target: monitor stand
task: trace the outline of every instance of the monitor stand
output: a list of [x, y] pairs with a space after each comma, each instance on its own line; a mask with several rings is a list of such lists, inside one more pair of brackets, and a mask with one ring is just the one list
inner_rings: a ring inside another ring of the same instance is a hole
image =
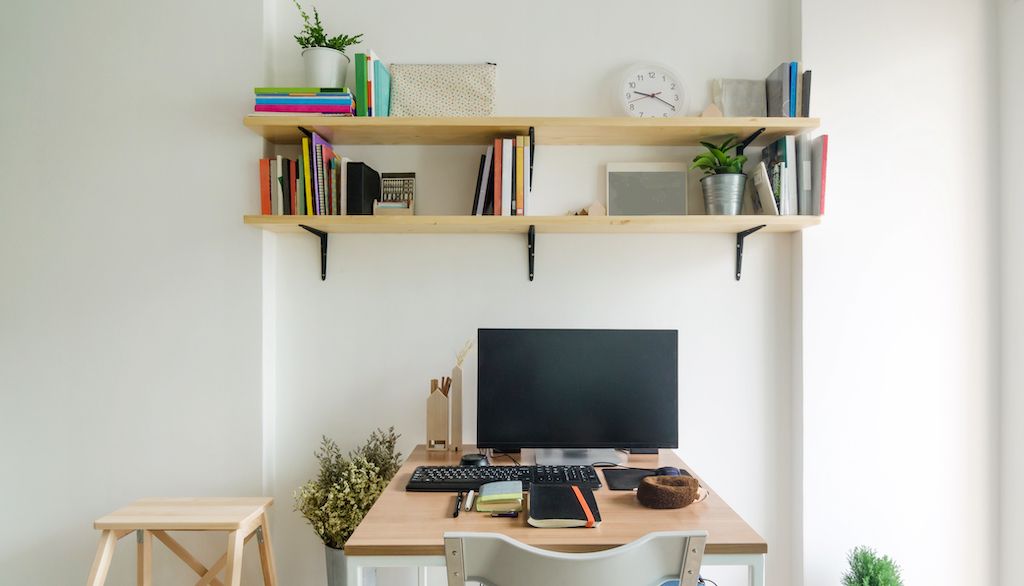
[[626, 463], [628, 456], [615, 449], [581, 448], [539, 448], [534, 450], [535, 461], [537, 465], [591, 465], [597, 463], [605, 465], [620, 465]]

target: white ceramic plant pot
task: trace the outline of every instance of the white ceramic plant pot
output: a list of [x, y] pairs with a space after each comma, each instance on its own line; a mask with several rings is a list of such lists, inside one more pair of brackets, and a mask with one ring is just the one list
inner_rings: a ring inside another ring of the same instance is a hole
[[344, 87], [347, 71], [350, 60], [348, 56], [337, 50], [326, 47], [312, 47], [303, 50], [302, 54], [304, 62], [306, 85], [310, 87], [329, 88]]

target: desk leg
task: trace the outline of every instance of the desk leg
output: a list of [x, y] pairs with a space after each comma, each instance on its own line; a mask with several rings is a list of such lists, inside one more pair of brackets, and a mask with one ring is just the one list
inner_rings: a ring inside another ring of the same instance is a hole
[[152, 534], [147, 530], [137, 530], [137, 586], [152, 586]]
[[87, 582], [88, 586], [102, 586], [105, 582], [117, 541], [114, 531], [107, 529], [102, 532], [93, 565]]
[[346, 559], [346, 573], [347, 575], [346, 586], [363, 586], [363, 576], [362, 565], [352, 557]]
[[425, 579], [425, 573], [422, 569], [428, 567], [445, 567], [445, 556], [407, 556], [397, 555], [395, 556], [346, 556], [346, 570], [348, 581], [346, 586], [376, 586], [375, 576], [368, 580], [364, 580], [363, 570], [387, 567], [391, 568], [395, 567], [418, 568], [418, 581], [421, 585]]
[[756, 558], [750, 566], [750, 574], [749, 572], [751, 586], [765, 586], [765, 574], [766, 556], [762, 555], [754, 557]]

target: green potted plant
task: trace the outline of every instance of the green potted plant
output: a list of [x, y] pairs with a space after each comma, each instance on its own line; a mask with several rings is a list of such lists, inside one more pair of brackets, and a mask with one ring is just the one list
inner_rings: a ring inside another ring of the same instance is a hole
[[365, 443], [345, 456], [335, 442], [326, 436], [322, 437], [320, 448], [315, 454], [320, 469], [317, 477], [309, 481], [295, 492], [295, 510], [301, 513], [325, 545], [328, 586], [344, 586], [346, 579], [344, 545], [398, 470], [401, 454], [395, 450], [398, 436], [391, 427], [386, 431], [377, 428]]
[[294, 37], [302, 49], [305, 68], [306, 84], [312, 87], [343, 87], [350, 59], [345, 53], [347, 48], [360, 42], [362, 34], [351, 36], [343, 34], [327, 38], [317, 8], [313, 8], [312, 19], [297, 0], [293, 0], [304, 22], [301, 33]]
[[693, 158], [691, 169], [701, 169], [705, 175], [700, 181], [705, 202], [706, 213], [712, 215], [737, 215], [741, 212], [744, 191], [747, 177], [743, 172], [743, 164], [747, 161], [747, 157], [741, 154], [729, 155], [729, 151], [734, 150], [742, 143], [734, 134], [718, 145], [702, 141], [700, 142], [708, 151]]
[[848, 556], [849, 569], [842, 577], [842, 586], [903, 586], [899, 568], [893, 560], [887, 556], [879, 557], [873, 549], [864, 546], [853, 549]]

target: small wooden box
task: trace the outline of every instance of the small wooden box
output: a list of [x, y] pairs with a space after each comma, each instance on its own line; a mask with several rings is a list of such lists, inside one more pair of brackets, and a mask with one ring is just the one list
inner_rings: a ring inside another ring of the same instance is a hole
[[427, 450], [436, 451], [447, 451], [449, 446], [449, 398], [442, 392], [435, 379], [431, 384], [431, 390], [426, 403], [426, 444]]

